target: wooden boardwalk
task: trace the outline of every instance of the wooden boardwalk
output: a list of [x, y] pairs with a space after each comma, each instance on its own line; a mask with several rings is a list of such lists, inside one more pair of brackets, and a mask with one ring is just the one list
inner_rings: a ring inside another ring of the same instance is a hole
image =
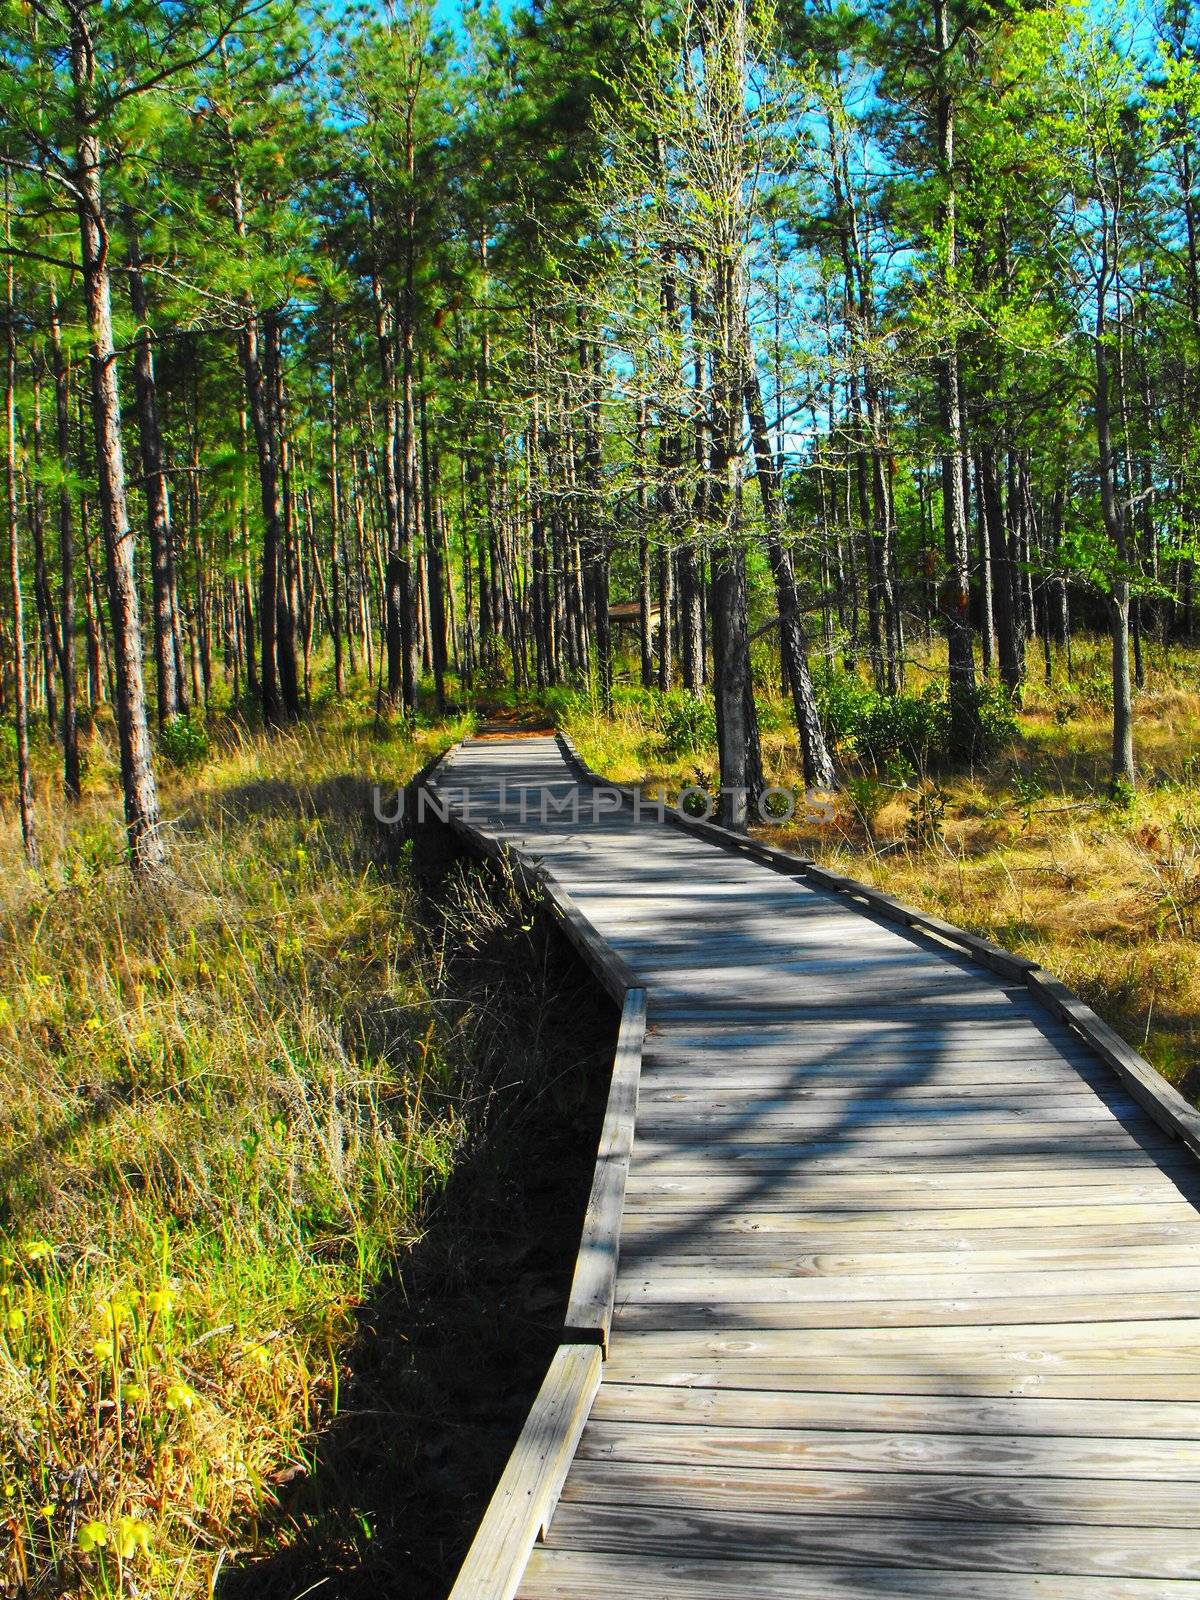
[[582, 786], [553, 738], [467, 742], [436, 774], [439, 793], [466, 792], [470, 827], [547, 868], [647, 993], [647, 1025], [607, 1359], [572, 1346], [591, 1378], [568, 1444], [577, 1444], [545, 1537], [534, 1546], [515, 1591], [526, 1600], [846, 1600], [893, 1595], [965, 1600], [1200, 1599], [1200, 1187], [1195, 1156], [1147, 1115], [1090, 1047], [1011, 978], [995, 975], [937, 940], [869, 914], [843, 897], [627, 809], [601, 815], [548, 817], [516, 785], [547, 785], [559, 805]]

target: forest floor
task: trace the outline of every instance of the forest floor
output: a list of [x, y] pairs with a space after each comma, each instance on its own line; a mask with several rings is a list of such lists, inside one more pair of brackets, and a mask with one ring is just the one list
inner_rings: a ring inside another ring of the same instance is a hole
[[290, 1596], [335, 1573], [337, 1594], [400, 1592], [425, 1600], [444, 1594], [532, 1399], [561, 1322], [602, 1112], [613, 1020], [580, 968], [526, 907], [455, 863], [440, 863], [436, 896], [398, 831], [375, 822], [371, 786], [394, 787], [470, 722], [379, 731], [362, 705], [324, 713], [269, 741], [217, 716], [199, 741], [180, 740], [181, 769], [161, 763], [163, 814], [170, 819], [171, 872], [150, 892], [129, 881], [105, 738], [91, 742], [88, 794], [73, 814], [41, 804], [43, 872], [25, 871], [13, 827], [0, 842], [0, 1412], [0, 1596], [31, 1592], [191, 1596], [211, 1593]]
[[[1014, 739], [974, 770], [919, 771], [904, 761], [878, 770], [846, 741], [837, 753], [846, 780], [830, 822], [805, 822], [802, 805], [790, 826], [762, 828], [762, 835], [1040, 962], [1078, 993], [1195, 1102], [1200, 1095], [1200, 676], [1193, 651], [1148, 647], [1146, 684], [1135, 703], [1139, 787], [1131, 803], [1113, 804], [1107, 796], [1111, 728], [1106, 641], [1082, 639], [1074, 644], [1072, 680], [1057, 658], [1051, 685], [1034, 659]], [[689, 782], [715, 791], [717, 762], [711, 726], [656, 707], [654, 697], [618, 685], [610, 718], [587, 696], [552, 692], [549, 701], [591, 765], [617, 780], [676, 793]], [[764, 760], [770, 782], [794, 791], [804, 788], [789, 706], [759, 682]], [[939, 674], [937, 648], [909, 669], [909, 688], [916, 690]]]

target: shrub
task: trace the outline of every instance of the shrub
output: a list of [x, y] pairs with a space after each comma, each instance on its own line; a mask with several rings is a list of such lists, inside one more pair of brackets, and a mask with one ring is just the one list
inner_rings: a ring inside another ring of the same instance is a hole
[[905, 836], [911, 846], [920, 849], [936, 846], [944, 840], [946, 811], [950, 796], [935, 784], [923, 784], [914, 794], [905, 824]]
[[818, 683], [818, 703], [827, 734], [838, 747], [851, 749], [877, 772], [890, 774], [901, 763], [922, 771], [935, 764], [987, 756], [1002, 748], [1018, 731], [1009, 700], [1003, 689], [987, 684], [976, 686], [962, 702], [963, 714], [957, 726], [945, 684], [933, 684], [918, 693], [882, 695], [852, 675], [826, 673]]
[[710, 698], [701, 698], [685, 692], [665, 696], [659, 714], [660, 741], [662, 753], [673, 756], [700, 753], [716, 743], [715, 706]]
[[159, 732], [159, 748], [165, 759], [173, 765], [182, 768], [194, 765], [203, 760], [208, 753], [209, 745], [208, 735], [203, 723], [189, 714], [183, 714], [170, 719]]
[[857, 774], [846, 778], [845, 792], [868, 838], [873, 838], [877, 819], [891, 796], [891, 788], [877, 778], [866, 774]]

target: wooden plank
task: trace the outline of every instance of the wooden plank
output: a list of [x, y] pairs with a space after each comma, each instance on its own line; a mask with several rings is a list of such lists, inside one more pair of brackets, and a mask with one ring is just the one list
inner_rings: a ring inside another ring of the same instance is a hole
[[[641, 1422], [703, 1425], [728, 1430], [765, 1427], [794, 1430], [848, 1431], [851, 1437], [880, 1431], [905, 1436], [933, 1434], [988, 1441], [993, 1435], [1014, 1436], [1023, 1441], [1105, 1439], [1146, 1441], [1170, 1471], [1174, 1450], [1200, 1440], [1200, 1402], [1052, 1397], [1038, 1391], [1029, 1397], [961, 1397], [922, 1390], [916, 1394], [875, 1392], [854, 1393], [797, 1390], [794, 1385], [775, 1390], [715, 1382], [713, 1386], [619, 1382], [608, 1373], [593, 1407], [592, 1422]], [[715, 1378], [742, 1376], [735, 1368], [717, 1367]]]
[[995, 1108], [938, 1103], [899, 1105], [853, 1097], [827, 1107], [803, 1105], [782, 1097], [771, 1107], [748, 1101], [742, 1106], [650, 1102], [645, 1106], [639, 1130], [649, 1140], [679, 1137], [747, 1140], [778, 1132], [781, 1137], [800, 1134], [819, 1140], [831, 1136], [857, 1139], [864, 1133], [874, 1140], [936, 1136], [943, 1132], [1001, 1139], [1016, 1132], [1022, 1137], [1068, 1141], [1078, 1132], [1109, 1134], [1121, 1129], [1158, 1139], [1160, 1130], [1137, 1105], [1111, 1107], [1095, 1097], [1074, 1103]]
[[[794, 1176], [798, 1168], [824, 1174], [873, 1172], [884, 1178], [900, 1172], [935, 1171], [968, 1175], [973, 1163], [981, 1166], [984, 1154], [978, 1141], [946, 1139], [911, 1140], [907, 1145], [895, 1142], [827, 1141], [828, 1148], [804, 1148], [799, 1144], [742, 1145], [732, 1141], [685, 1142], [637, 1143], [632, 1171], [657, 1176], [738, 1172], [760, 1178]], [[1059, 1143], [1011, 1138], [1005, 1139], [1005, 1156], [1031, 1174], [1041, 1169], [1089, 1173], [1096, 1179], [1106, 1172], [1153, 1172], [1156, 1156], [1169, 1153], [1170, 1146], [1140, 1143], [1128, 1136], [1080, 1139], [1065, 1157]]]
[[680, 1506], [622, 1507], [583, 1502], [562, 1505], [555, 1530], [556, 1545], [590, 1550], [636, 1551], [655, 1556], [689, 1556], [702, 1549], [708, 1556], [767, 1557], [803, 1566], [811, 1562], [899, 1565], [927, 1571], [983, 1570], [1103, 1577], [1136, 1577], [1195, 1580], [1200, 1574], [1200, 1550], [1192, 1530], [1133, 1527], [1096, 1528], [1008, 1522], [965, 1523], [935, 1519], [757, 1513], [751, 1510], [698, 1509]]
[[637, 1112], [641, 1056], [646, 1016], [646, 992], [640, 988], [630, 988], [625, 995], [605, 1116], [598, 1149], [594, 1174], [567, 1308], [564, 1342], [573, 1342], [596, 1336], [607, 1351], [616, 1284], [622, 1209]]
[[[1062, 1293], [986, 1298], [967, 1296], [829, 1300], [726, 1300], [714, 1289], [707, 1297], [683, 1301], [650, 1295], [641, 1301], [618, 1298], [612, 1324], [621, 1337], [659, 1333], [683, 1336], [710, 1330], [727, 1338], [781, 1332], [791, 1334], [795, 1343], [815, 1331], [841, 1330], [866, 1333], [924, 1329], [931, 1343], [940, 1349], [943, 1332], [982, 1326], [997, 1330], [1009, 1325], [1027, 1327], [1050, 1315], [1059, 1323], [1089, 1328], [1112, 1312], [1114, 1293], [1066, 1295]], [[1191, 1315], [1198, 1308], [1195, 1290], [1160, 1293], [1139, 1289], [1126, 1302], [1131, 1316], [1171, 1323]]]
[[[939, 1354], [959, 1362], [972, 1361], [980, 1372], [1008, 1363], [1025, 1366], [1040, 1363], [1059, 1371], [1097, 1370], [1096, 1360], [1147, 1372], [1200, 1371], [1200, 1303], [1196, 1304], [1197, 1316], [1169, 1321], [1102, 1319], [1087, 1327], [1056, 1323], [1050, 1318], [1014, 1328], [966, 1327], [945, 1329], [938, 1339]], [[815, 1371], [819, 1364], [866, 1363], [882, 1368], [884, 1362], [928, 1361], [929, 1340], [917, 1330], [900, 1329], [814, 1331], [801, 1342], [784, 1331], [768, 1331], [628, 1334], [620, 1343], [623, 1360], [691, 1361], [725, 1358], [743, 1362], [809, 1364]]]
[[835, 1566], [807, 1560], [798, 1565], [772, 1560], [761, 1551], [743, 1558], [722, 1558], [693, 1551], [678, 1555], [548, 1548], [535, 1549], [520, 1590], [520, 1600], [626, 1600], [633, 1594], [640, 1600], [892, 1600], [1104, 1600], [1200, 1600], [1200, 1583], [1114, 1576], [1099, 1577], [957, 1569], [943, 1572], [884, 1566], [876, 1563]]
[[927, 1076], [893, 1084], [884, 1073], [874, 1078], [843, 1076], [840, 1081], [825, 1079], [810, 1083], [787, 1074], [778, 1074], [772, 1079], [718, 1081], [708, 1070], [702, 1073], [703, 1092], [698, 1094], [697, 1074], [688, 1079], [680, 1072], [667, 1078], [662, 1069], [643, 1063], [641, 1105], [669, 1110], [674, 1107], [705, 1112], [738, 1111], [751, 1115], [795, 1106], [826, 1114], [841, 1105], [871, 1111], [895, 1110], [899, 1114], [928, 1115], [927, 1107], [941, 1106], [955, 1114], [975, 1114], [984, 1109], [1013, 1112], [1085, 1105], [1103, 1107], [1122, 1115], [1141, 1111], [1136, 1101], [1115, 1088], [1102, 1095], [1089, 1083], [1050, 1079], [1023, 1084], [1018, 1088], [1006, 1082], [938, 1081]]
[[876, 1431], [750, 1425], [739, 1399], [736, 1425], [678, 1421], [678, 1392], [668, 1392], [675, 1405], [662, 1404], [662, 1414], [653, 1421], [597, 1420], [594, 1411], [578, 1446], [577, 1461], [723, 1466], [867, 1473], [905, 1471], [914, 1474], [1017, 1476], [1134, 1481], [1143, 1500], [1147, 1497], [1146, 1482], [1188, 1483], [1188, 1526], [1196, 1521], [1193, 1484], [1200, 1471], [1200, 1439], [1169, 1441], [1126, 1437]]
[[817, 1303], [877, 1302], [888, 1296], [896, 1301], [1011, 1300], [1091, 1296], [1135, 1298], [1140, 1307], [1143, 1296], [1200, 1294], [1200, 1265], [1194, 1261], [1182, 1265], [1157, 1262], [1142, 1266], [1126, 1259], [1096, 1267], [1067, 1249], [1054, 1255], [1049, 1263], [1026, 1268], [1013, 1264], [982, 1265], [969, 1249], [939, 1272], [910, 1268], [906, 1257], [884, 1258], [884, 1270], [753, 1272], [719, 1267], [714, 1261], [698, 1271], [695, 1266], [630, 1267], [621, 1276], [621, 1305], [628, 1306], [644, 1303], [690, 1305], [706, 1295], [716, 1316], [725, 1304], [781, 1304], [811, 1306]]
[[[1037, 1464], [1019, 1477], [964, 1470], [947, 1474], [928, 1468], [915, 1472], [881, 1467], [875, 1470], [716, 1463], [638, 1461], [579, 1459], [565, 1482], [561, 1503], [647, 1508], [665, 1507], [780, 1515], [782, 1520], [796, 1515], [827, 1514], [861, 1518], [934, 1519], [973, 1523], [1093, 1525], [1101, 1542], [1113, 1527], [1196, 1528], [1195, 1492], [1192, 1484], [1161, 1479], [1150, 1492], [1144, 1481], [1121, 1477], [1091, 1478], [1039, 1472]], [[1045, 1465], [1052, 1453], [1043, 1443]]]
[[1077, 1363], [1077, 1370], [1059, 1371], [1051, 1364], [1014, 1364], [1010, 1370], [983, 1369], [974, 1363], [938, 1360], [931, 1371], [926, 1333], [927, 1356], [884, 1365], [808, 1362], [739, 1360], [726, 1357], [668, 1360], [646, 1359], [638, 1352], [625, 1359], [621, 1340], [616, 1342], [606, 1370], [606, 1382], [680, 1388], [725, 1389], [738, 1392], [769, 1390], [780, 1399], [789, 1392], [824, 1393], [843, 1401], [857, 1397], [1002, 1397], [1107, 1402], [1200, 1403], [1200, 1372], [1174, 1367], [1163, 1361], [1157, 1371], [1113, 1367], [1099, 1360]]
[[968, 1230], [930, 1228], [919, 1233], [880, 1228], [782, 1236], [703, 1232], [684, 1219], [664, 1219], [649, 1228], [630, 1227], [628, 1217], [622, 1231], [622, 1272], [631, 1276], [667, 1265], [683, 1268], [709, 1264], [716, 1275], [739, 1268], [779, 1273], [819, 1271], [827, 1261], [836, 1271], [842, 1262], [892, 1264], [926, 1263], [922, 1269], [932, 1275], [953, 1270], [954, 1262], [977, 1261], [986, 1266], [1011, 1256], [1015, 1262], [1034, 1263], [1067, 1258], [1099, 1263], [1105, 1260], [1189, 1264], [1200, 1260], [1200, 1227], [1194, 1224], [1142, 1225], [1040, 1229], [1031, 1237], [1029, 1226]]
[[[1032, 1172], [1025, 1166], [979, 1166], [976, 1173], [917, 1170], [890, 1174], [886, 1192], [873, 1172], [825, 1175], [815, 1172], [797, 1172], [748, 1184], [745, 1174], [655, 1176], [639, 1171], [636, 1160], [630, 1171], [630, 1188], [641, 1189], [657, 1208], [660, 1199], [676, 1199], [663, 1210], [686, 1210], [701, 1203], [716, 1222], [728, 1215], [732, 1226], [746, 1210], [768, 1215], [782, 1207], [811, 1213], [933, 1208], [973, 1210], [1010, 1206], [1124, 1205], [1164, 1202], [1194, 1213], [1190, 1184], [1181, 1189], [1175, 1181], [1190, 1178], [1190, 1172], [1153, 1163], [1124, 1173], [1072, 1167], [1065, 1162]], [[788, 1226], [777, 1221], [760, 1225]]]
[[534, 1539], [546, 1531], [601, 1378], [601, 1354], [596, 1345], [563, 1345], [557, 1350], [524, 1426], [482, 1520], [450, 1594], [450, 1600], [513, 1600]]
[[[776, 1239], [713, 1238], [667, 1229], [656, 1230], [649, 1238], [630, 1232], [623, 1237], [621, 1281], [633, 1295], [641, 1283], [666, 1284], [696, 1276], [700, 1268], [720, 1287], [733, 1277], [764, 1278], [779, 1284], [883, 1276], [900, 1291], [900, 1276], [945, 1280], [967, 1272], [978, 1276], [1067, 1269], [1071, 1271], [1192, 1266], [1200, 1262], [1200, 1224], [1186, 1228], [1061, 1230], [1057, 1237], [1020, 1229], [982, 1231], [972, 1236], [933, 1234], [934, 1246], [912, 1245], [911, 1236], [900, 1233], [875, 1235], [890, 1241], [885, 1249], [861, 1248], [858, 1237], [815, 1249], [809, 1237], [789, 1250]], [[940, 1280], [933, 1291], [940, 1297], [953, 1290]], [[997, 1234], [1008, 1243], [996, 1244]]]
[[[819, 1149], [803, 1149], [802, 1144], [740, 1144], [730, 1139], [693, 1144], [682, 1140], [635, 1146], [634, 1164], [629, 1171], [669, 1179], [688, 1173], [742, 1173], [794, 1184], [798, 1174], [868, 1173], [877, 1175], [880, 1195], [889, 1177], [903, 1173], [958, 1173], [962, 1179], [984, 1160], [984, 1149], [971, 1139], [913, 1139], [907, 1144], [858, 1141], [828, 1142]], [[1033, 1174], [1043, 1170], [1090, 1174], [1097, 1181], [1108, 1173], [1154, 1173], [1155, 1157], [1170, 1154], [1170, 1147], [1127, 1138], [1084, 1138], [1068, 1150], [1059, 1141], [1005, 1140], [1005, 1161], [1013, 1172]]]
[[[896, 1219], [872, 1225], [902, 1228], [940, 1225], [938, 1219], [925, 1220], [916, 1214], [926, 1210], [972, 1212], [1002, 1208], [1087, 1208], [1089, 1214], [1079, 1220], [1097, 1223], [1106, 1208], [1170, 1206], [1180, 1220], [1194, 1220], [1193, 1191], [1184, 1173], [1177, 1176], [1181, 1187], [1154, 1163], [1111, 1174], [1111, 1187], [1106, 1186], [1106, 1174], [1065, 1164], [984, 1171], [973, 1186], [969, 1170], [912, 1169], [889, 1172], [887, 1190], [881, 1190], [876, 1171], [829, 1173], [822, 1170], [707, 1175], [700, 1172], [652, 1173], [641, 1169], [636, 1160], [631, 1165], [626, 1198], [626, 1214], [654, 1209], [664, 1214], [702, 1211], [713, 1227], [794, 1231], [826, 1217], [838, 1222], [838, 1213], [871, 1213]], [[1071, 1225], [1069, 1210], [1059, 1217], [1030, 1217], [1028, 1221]], [[1021, 1219], [1007, 1218], [1002, 1225], [1013, 1226]], [[964, 1219], [963, 1226], [989, 1224]], [[1112, 1220], [1121, 1220], [1118, 1209], [1111, 1211]]]

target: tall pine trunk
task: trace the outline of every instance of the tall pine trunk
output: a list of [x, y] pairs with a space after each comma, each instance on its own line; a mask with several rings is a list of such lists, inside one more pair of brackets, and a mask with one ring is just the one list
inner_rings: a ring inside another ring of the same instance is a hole
[[[38, 857], [30, 763], [28, 683], [20, 561], [20, 539], [17, 465], [16, 393], [17, 373], [13, 255], [9, 253], [6, 274], [5, 320], [5, 488], [12, 612], [15, 733], [17, 749], [17, 794], [23, 845], [28, 864], [36, 870]], [[11, 251], [11, 204], [7, 169], [4, 182], [5, 198], [5, 237]]]
[[62, 685], [62, 724], [64, 791], [68, 800], [78, 800], [81, 793], [81, 775], [78, 733], [74, 551], [72, 506], [70, 482], [71, 465], [69, 376], [63, 352], [57, 298], [53, 286], [50, 291], [49, 334], [52, 372], [54, 377], [56, 441], [61, 475], [58, 493], [59, 559], [60, 575], [60, 674]]
[[185, 709], [176, 668], [178, 649], [175, 621], [171, 513], [155, 378], [151, 337], [136, 221], [130, 208], [126, 210], [126, 225], [129, 237], [128, 285], [132, 312], [136, 325], [134, 345], [135, 389], [151, 558], [153, 624], [157, 694], [157, 715], [160, 728]]
[[87, 18], [82, 8], [72, 8], [71, 68], [76, 100], [77, 132], [75, 182], [81, 238], [81, 265], [91, 351], [92, 418], [106, 560], [115, 665], [116, 714], [125, 814], [131, 864], [138, 873], [154, 872], [165, 864], [166, 852], [161, 827], [146, 708], [139, 602], [135, 575], [133, 534], [129, 521], [112, 316], [109, 241], [100, 183], [101, 148], [94, 127], [93, 97], [95, 62]]
[[778, 465], [771, 449], [758, 371], [747, 328], [745, 359], [745, 401], [767, 534], [768, 554], [776, 589], [782, 657], [790, 691], [802, 755], [805, 781], [809, 787], [828, 788], [835, 784], [835, 768], [823, 735], [810, 673], [807, 644], [791, 555], [783, 543]]

